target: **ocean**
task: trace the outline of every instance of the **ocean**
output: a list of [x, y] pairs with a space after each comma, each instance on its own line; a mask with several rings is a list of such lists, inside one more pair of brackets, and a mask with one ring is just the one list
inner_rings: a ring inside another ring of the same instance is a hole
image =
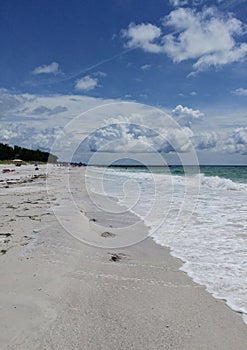
[[193, 167], [188, 167], [184, 170], [181, 166], [172, 166], [168, 167], [153, 167], [149, 168], [139, 167], [88, 167], [87, 176], [87, 185], [91, 192], [101, 193], [115, 199], [128, 210], [133, 212], [144, 221], [149, 230], [149, 234], [157, 244], [171, 248], [171, 254], [183, 261], [182, 269], [197, 283], [203, 285], [215, 298], [224, 299], [229, 307], [238, 312], [242, 313], [244, 321], [247, 325], [247, 185], [247, 166], [202, 166], [198, 169]]

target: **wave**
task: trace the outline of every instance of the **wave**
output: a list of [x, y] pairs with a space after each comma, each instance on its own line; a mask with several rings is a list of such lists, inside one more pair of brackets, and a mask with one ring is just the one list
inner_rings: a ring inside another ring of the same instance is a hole
[[121, 177], [123, 181], [123, 179], [138, 180], [142, 181], [149, 180], [155, 181], [158, 180], [169, 181], [173, 183], [173, 186], [179, 185], [183, 185], [185, 186], [194, 182], [194, 184], [199, 183], [202, 187], [206, 186], [207, 188], [220, 190], [235, 191], [247, 191], [247, 183], [243, 182], [237, 182], [232, 180], [228, 178], [216, 176], [208, 176], [203, 173], [182, 175], [167, 173], [156, 173], [148, 172], [144, 170], [139, 172], [129, 172], [128, 168], [124, 170], [118, 170], [110, 168], [102, 168], [92, 167], [93, 169], [87, 173], [87, 177], [93, 178], [97, 178], [100, 174], [103, 176], [102, 180], [110, 180], [112, 177], [106, 177], [111, 175]]
[[200, 174], [199, 174], [201, 182], [201, 185], [204, 185], [210, 188], [215, 189], [231, 190], [236, 191], [247, 191], [247, 184], [235, 182], [229, 179], [220, 177], [218, 176], [206, 176], [202, 173]]
[[[121, 169], [106, 169], [101, 168], [89, 173], [89, 183], [94, 191], [99, 192], [105, 189], [104, 195], [114, 198], [121, 205], [144, 221], [149, 230], [149, 234], [157, 244], [171, 248], [171, 254], [181, 259], [184, 263], [181, 269], [189, 275], [196, 283], [206, 286], [207, 290], [216, 298], [224, 299], [229, 307], [238, 312], [242, 313], [244, 320], [247, 324], [247, 285], [245, 275], [247, 264], [247, 252], [245, 243], [247, 236], [247, 212], [246, 199], [247, 183], [235, 181], [227, 178], [200, 173], [183, 176], [176, 174], [141, 172], [134, 172]], [[103, 175], [103, 187], [98, 185], [96, 179], [101, 177], [98, 175]], [[127, 187], [128, 182], [137, 183], [140, 187]], [[245, 172], [241, 178], [245, 181]], [[138, 201], [134, 201], [135, 197]]]

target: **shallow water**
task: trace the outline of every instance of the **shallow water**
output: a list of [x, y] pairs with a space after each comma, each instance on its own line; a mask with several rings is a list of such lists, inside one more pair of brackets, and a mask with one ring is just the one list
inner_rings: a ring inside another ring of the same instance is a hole
[[201, 171], [205, 173], [197, 173], [193, 168], [185, 176], [181, 167], [148, 169], [140, 168], [91, 168], [87, 174], [90, 190], [116, 198], [123, 205], [142, 218], [148, 227], [150, 234], [157, 244], [170, 247], [173, 255], [180, 258], [184, 262], [182, 269], [198, 283], [206, 286], [207, 290], [217, 298], [225, 299], [228, 305], [236, 311], [243, 313], [243, 319], [247, 324], [247, 205], [246, 201], [247, 191], [247, 167], [202, 167]]

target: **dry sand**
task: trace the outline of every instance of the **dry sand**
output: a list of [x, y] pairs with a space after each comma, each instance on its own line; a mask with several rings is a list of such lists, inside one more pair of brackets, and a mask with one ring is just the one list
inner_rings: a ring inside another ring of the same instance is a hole
[[[68, 350], [155, 349], [192, 350], [205, 349], [239, 350], [247, 348], [247, 328], [240, 315], [229, 309], [224, 302], [213, 298], [203, 287], [196, 284], [184, 273], [178, 270], [182, 263], [170, 255], [168, 250], [157, 245], [149, 238], [140, 243], [127, 248], [115, 249], [111, 248], [105, 249], [84, 244], [70, 235], [58, 221], [51, 208], [60, 209], [66, 220], [72, 220], [69, 199], [63, 192], [66, 185], [66, 169], [56, 167], [48, 175], [53, 190], [48, 199], [43, 167], [36, 173], [32, 167], [21, 167], [15, 178], [23, 179], [33, 174], [42, 175], [31, 182], [14, 181], [6, 187], [5, 178], [0, 189], [1, 206], [0, 239], [0, 276], [1, 280], [0, 303], [0, 349], [32, 350], [41, 349]], [[80, 186], [83, 169], [72, 169], [73, 182], [72, 190], [76, 195], [81, 212], [80, 225], [81, 231], [93, 232], [98, 236], [100, 232], [95, 223], [104, 223], [107, 218], [91, 206], [85, 190]], [[128, 214], [118, 220], [133, 223], [136, 219], [133, 214]], [[104, 236], [100, 239], [109, 241], [115, 237]], [[116, 257], [121, 257], [119, 261], [111, 260], [112, 255]], [[113, 233], [115, 223], [111, 222], [112, 229], [108, 231]], [[142, 231], [147, 229], [141, 224], [138, 229]]]

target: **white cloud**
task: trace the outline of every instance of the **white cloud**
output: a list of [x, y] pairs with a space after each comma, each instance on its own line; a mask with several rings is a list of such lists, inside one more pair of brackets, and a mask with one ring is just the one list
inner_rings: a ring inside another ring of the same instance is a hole
[[81, 150], [93, 152], [113, 152], [117, 153], [121, 152], [140, 153], [154, 153], [152, 152], [165, 153], [176, 152], [181, 153], [188, 152], [191, 148], [192, 145], [190, 139], [193, 135], [193, 132], [188, 128], [179, 128], [162, 127], [158, 130], [154, 130], [139, 124], [133, 124], [132, 118], [124, 118], [125, 122], [118, 121], [118, 123], [113, 123], [98, 129], [87, 139], [82, 146]]
[[[77, 95], [60, 95], [42, 96], [27, 94], [5, 94], [0, 96], [0, 111], [1, 115], [0, 142], [8, 143], [12, 145], [16, 144], [24, 147], [28, 147], [46, 149], [52, 146], [58, 129], [63, 129], [66, 124], [78, 115], [86, 111], [105, 103], [114, 102], [111, 100], [105, 100]], [[90, 132], [91, 128], [93, 129], [99, 125], [98, 119], [102, 117], [95, 115], [94, 119], [89, 123], [87, 119], [82, 117], [80, 125], [77, 130], [77, 134], [81, 129], [81, 134], [84, 132]], [[74, 134], [68, 142], [74, 138], [79, 137]], [[64, 153], [63, 149], [60, 153]]]
[[198, 121], [202, 118], [204, 114], [199, 110], [194, 110], [191, 108], [180, 105], [178, 105], [172, 111], [172, 115], [181, 126], [185, 126], [189, 127], [191, 126], [193, 122]]
[[[180, 7], [189, 5], [192, 6], [198, 6], [204, 4], [202, 3], [206, 3], [207, 0], [169, 0], [170, 4], [175, 7]], [[218, 2], [225, 1], [223, 0], [218, 0]]]
[[217, 0], [217, 3], [221, 5], [221, 8], [226, 9], [228, 9], [236, 7], [236, 5], [238, 5], [242, 3], [246, 3], [246, 0]]
[[127, 39], [128, 39], [127, 44], [126, 42], [125, 47], [130, 48], [137, 48], [137, 47], [141, 48], [145, 51], [148, 52], [157, 53], [161, 52], [161, 48], [159, 44], [155, 43], [156, 39], [160, 38], [161, 34], [161, 29], [158, 27], [149, 23], [147, 24], [143, 23], [139, 24], [130, 23], [127, 30], [122, 30], [122, 36]]
[[193, 133], [191, 129], [187, 127], [182, 127], [184, 128], [167, 129], [163, 132], [166, 140], [161, 146], [160, 149], [159, 147], [160, 152], [168, 153], [172, 152], [181, 153], [185, 153], [190, 151], [192, 147], [191, 139], [193, 135]]
[[247, 89], [245, 88], [237, 88], [239, 89], [235, 89], [232, 93], [233, 93], [240, 96], [247, 96]]
[[141, 68], [143, 71], [148, 70], [152, 67], [151, 66], [150, 64], [144, 64], [146, 65], [142, 65]]
[[191, 96], [196, 96], [197, 94], [197, 92], [193, 91], [191, 92], [190, 93]]
[[243, 155], [247, 155], [247, 127], [241, 127], [236, 129], [229, 135], [229, 136], [225, 142], [224, 149], [226, 151], [229, 153], [238, 153]]
[[93, 78], [89, 76], [86, 76], [82, 78], [77, 80], [75, 86], [76, 90], [88, 91], [92, 90], [98, 86], [98, 80], [97, 78]]
[[184, 8], [180, 7], [170, 12], [170, 14], [163, 18], [163, 27], [159, 27], [149, 23], [135, 24], [131, 23], [127, 30], [123, 30], [123, 35], [127, 40], [126, 47], [133, 48], [140, 48], [147, 52], [156, 53], [163, 53], [167, 55], [176, 63], [191, 59], [195, 61], [192, 67], [197, 71], [205, 70], [212, 66], [218, 66], [246, 60], [247, 56], [247, 44], [236, 39], [240, 36], [246, 34], [246, 25], [229, 13], [224, 14], [212, 7], [208, 8], [204, 8], [201, 12], [188, 8]]
[[82, 146], [81, 150], [102, 152], [145, 153], [185, 153], [191, 151], [192, 147], [191, 139], [194, 135], [191, 129], [187, 127], [180, 127], [174, 120], [164, 113], [160, 113], [155, 111], [151, 111], [147, 107], [135, 105], [137, 109], [136, 113], [129, 113], [106, 119], [102, 127], [94, 131], [87, 139]]
[[234, 39], [234, 36], [238, 36], [244, 34], [246, 29], [242, 22], [231, 15], [224, 16], [212, 8], [206, 8], [201, 12], [196, 12], [188, 8], [179, 8], [164, 18], [164, 25], [172, 28], [175, 32], [164, 36], [164, 51], [171, 57], [174, 62], [180, 62], [189, 59], [198, 59], [194, 66], [198, 71], [209, 67], [238, 61], [245, 58], [247, 54], [247, 44], [237, 44]]
[[217, 145], [218, 140], [219, 138], [215, 132], [203, 132], [198, 134], [193, 137], [193, 143], [197, 150], [202, 150], [215, 148]]
[[55, 75], [59, 73], [59, 64], [56, 62], [52, 62], [51, 64], [47, 65], [42, 65], [35, 68], [32, 72], [32, 74], [36, 75], [43, 74], [53, 74]]
[[169, 0], [170, 4], [175, 7], [178, 7], [183, 6], [188, 4], [188, 0]]
[[[180, 127], [170, 118], [165, 114], [149, 108], [150, 107], [132, 103], [111, 103], [115, 101], [89, 98], [78, 96], [56, 96], [47, 98], [46, 103], [39, 98], [30, 103], [26, 104], [26, 115], [37, 109], [43, 111], [44, 120], [38, 124], [35, 120], [33, 121], [36, 131], [31, 130], [29, 125], [27, 125], [28, 132], [32, 132], [33, 137], [29, 141], [36, 146], [38, 141], [41, 143], [41, 137], [44, 141], [44, 146], [47, 146], [49, 140], [51, 146], [55, 137], [52, 125], [56, 125], [60, 129], [64, 124], [73, 119], [73, 114], [70, 106], [77, 107], [77, 114], [86, 109], [90, 110], [86, 114], [81, 116], [72, 127], [64, 131], [66, 136], [62, 143], [62, 147], [57, 147], [54, 151], [61, 159], [65, 159], [66, 149], [70, 152], [74, 145], [78, 146], [87, 134], [91, 135], [87, 140], [83, 142], [82, 152], [89, 152], [93, 151], [117, 153], [121, 152], [138, 153], [149, 153], [153, 152], [160, 153], [175, 153], [173, 152], [185, 153], [191, 149], [191, 138], [194, 134], [188, 127]], [[67, 108], [67, 111], [56, 114], [51, 118], [47, 115], [56, 108], [59, 104]], [[23, 132], [17, 135], [22, 144], [25, 140], [27, 133]], [[46, 131], [51, 136], [44, 139], [46, 135], [42, 132], [44, 123], [47, 127]], [[93, 106], [101, 105], [103, 103], [103, 109], [92, 109]], [[35, 135], [40, 135], [36, 139]], [[53, 102], [53, 108], [50, 106]], [[35, 104], [37, 107], [33, 108]]]
[[197, 71], [201, 71], [205, 70], [211, 66], [218, 66], [232, 63], [237, 62], [242, 62], [246, 60], [247, 54], [247, 44], [243, 43], [238, 46], [236, 46], [229, 50], [214, 52], [213, 54], [202, 56], [193, 66], [196, 70]]
[[102, 77], [106, 77], [107, 75], [107, 73], [100, 71], [96, 71], [98, 72], [94, 72], [93, 75], [95, 76]]
[[[227, 130], [222, 130], [222, 123], [214, 128], [217, 133], [217, 128], [221, 127], [220, 137], [214, 133], [210, 132], [211, 127], [207, 120], [199, 123], [193, 131], [189, 128], [192, 123], [202, 118], [202, 112], [180, 105], [175, 108], [173, 112], [174, 119], [180, 123], [181, 127], [176, 126], [173, 119], [168, 117], [167, 114], [147, 106], [123, 101], [109, 100], [78, 95], [60, 95], [42, 96], [27, 94], [5, 94], [0, 96], [1, 121], [0, 136], [0, 142], [27, 147], [48, 150], [52, 147], [54, 140], [59, 139], [52, 151], [64, 160], [71, 160], [71, 156], [86, 136], [96, 132], [97, 136], [90, 141], [90, 149], [88, 144], [88, 150], [95, 148], [111, 152], [145, 152], [150, 154], [149, 159], [152, 159], [152, 149], [159, 153], [166, 153], [170, 156], [174, 155], [174, 151], [184, 154], [191, 150], [191, 142], [199, 150], [216, 148], [221, 154], [224, 161], [223, 151], [234, 154], [247, 154], [247, 128], [243, 127], [233, 130], [231, 134], [225, 134], [233, 127], [229, 125]], [[245, 120], [242, 112], [241, 119], [235, 115], [228, 115], [227, 119], [235, 120], [234, 125], [245, 125]], [[82, 155], [78, 154], [79, 161]]]
[[0, 138], [1, 142], [9, 143], [12, 145], [20, 145], [24, 147], [35, 149], [40, 149], [44, 150], [49, 151], [52, 144], [55, 140], [57, 136], [61, 133], [62, 129], [59, 127], [43, 128], [38, 130], [33, 126], [29, 126], [22, 123], [14, 125], [10, 123], [4, 126], [4, 127], [0, 129]]

